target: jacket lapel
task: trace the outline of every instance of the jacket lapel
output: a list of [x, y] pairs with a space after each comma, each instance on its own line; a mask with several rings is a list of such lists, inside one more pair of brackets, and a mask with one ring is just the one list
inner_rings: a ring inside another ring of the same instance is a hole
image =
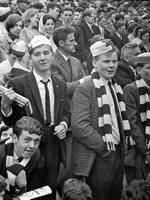
[[60, 91], [59, 86], [57, 83], [57, 82], [53, 76], [52, 77], [53, 86], [54, 92], [54, 98], [55, 96], [54, 100], [55, 98], [54, 107], [54, 123], [57, 123], [57, 119], [59, 108], [60, 95]]
[[71, 79], [72, 75], [72, 71], [68, 63], [58, 51], [56, 51], [56, 55], [55, 55], [59, 63], [69, 76], [70, 77], [70, 81], [73, 81]]
[[35, 103], [36, 103], [39, 110], [44, 120], [44, 115], [42, 103], [38, 87], [36, 81], [35, 77], [34, 76], [32, 71], [30, 74], [29, 72], [28, 82], [27, 82], [31, 90], [32, 94], [34, 98]]

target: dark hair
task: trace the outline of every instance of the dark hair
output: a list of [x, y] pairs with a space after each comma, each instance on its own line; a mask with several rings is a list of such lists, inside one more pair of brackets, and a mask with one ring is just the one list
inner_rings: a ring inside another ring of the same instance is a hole
[[147, 33], [149, 33], [149, 37], [150, 35], [150, 33], [148, 29], [143, 29], [145, 30], [142, 30], [140, 38], [141, 39], [143, 38], [141, 37]]
[[121, 22], [117, 22], [119, 23], [114, 24], [116, 30], [118, 30], [118, 28], [122, 28], [120, 27], [125, 26], [125, 24]]
[[3, 125], [0, 129], [0, 138], [3, 132], [8, 130], [10, 127], [6, 125]]
[[138, 35], [138, 31], [143, 28], [141, 26], [137, 26], [137, 28], [136, 26], [134, 31], [135, 33], [135, 37], [139, 36]]
[[91, 16], [92, 15], [92, 11], [90, 10], [86, 10], [83, 14], [83, 18], [87, 16]]
[[128, 33], [132, 33], [137, 25], [136, 23], [131, 23], [128, 27]]
[[51, 2], [47, 4], [47, 12], [49, 12], [49, 9], [54, 9], [56, 7], [60, 9], [61, 12], [61, 6], [60, 8], [59, 4], [52, 2]]
[[73, 10], [71, 6], [64, 6], [63, 10], [62, 8], [62, 13], [66, 11], [70, 11], [73, 12]]
[[101, 15], [98, 17], [98, 21], [102, 21], [100, 20], [104, 18], [106, 19], [108, 20], [108, 19], [105, 15]]
[[44, 5], [42, 3], [38, 2], [33, 4], [32, 3], [31, 7], [37, 9], [43, 9], [44, 7]]
[[10, 14], [10, 12], [9, 12], [5, 14], [1, 16], [0, 17], [0, 22], [4, 22]]
[[77, 7], [76, 6], [75, 11], [80, 12], [84, 12], [84, 9], [81, 7]]
[[54, 19], [51, 15], [47, 14], [43, 16], [43, 25], [45, 25], [48, 19], [52, 19], [54, 23]]
[[11, 14], [11, 16], [10, 14], [6, 20], [5, 26], [7, 31], [10, 32], [10, 29], [14, 27], [17, 22], [21, 21], [22, 23], [22, 29], [23, 27], [23, 22], [21, 17], [17, 14]]
[[121, 14], [117, 14], [115, 18], [116, 21], [119, 21], [120, 19], [124, 19], [124, 16]]
[[13, 134], [16, 134], [18, 138], [21, 135], [23, 130], [27, 131], [31, 134], [43, 135], [43, 127], [39, 121], [31, 117], [27, 116], [23, 116], [22, 118], [18, 120], [13, 128]]
[[53, 36], [54, 43], [55, 43], [58, 48], [59, 44], [59, 41], [64, 40], [62, 41], [66, 41], [68, 35], [75, 32], [73, 31], [75, 30], [74, 27], [68, 25], [64, 25], [62, 26], [61, 26], [55, 29]]
[[88, 184], [81, 180], [74, 178], [72, 178], [65, 181], [62, 192], [62, 199], [65, 200], [92, 200], [92, 191]]

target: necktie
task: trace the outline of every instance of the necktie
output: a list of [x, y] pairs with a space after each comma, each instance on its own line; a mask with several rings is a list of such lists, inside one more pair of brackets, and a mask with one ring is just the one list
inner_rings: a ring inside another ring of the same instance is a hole
[[113, 89], [112, 86], [111, 82], [109, 80], [108, 85], [110, 89], [110, 91], [112, 95], [115, 107], [116, 115], [118, 123], [119, 132], [121, 133], [122, 131], [122, 123], [120, 113], [118, 106], [117, 100]]
[[68, 63], [70, 68], [70, 72], [71, 80], [72, 82], [72, 72], [71, 61], [69, 57], [67, 61]]
[[16, 160], [18, 160], [18, 164], [19, 163], [24, 159], [21, 157]]
[[48, 84], [49, 80], [46, 82], [45, 82], [42, 80], [40, 81], [44, 84], [45, 88], [45, 107], [46, 119], [46, 123], [48, 126], [51, 122], [51, 118], [50, 105], [50, 99], [49, 95]]

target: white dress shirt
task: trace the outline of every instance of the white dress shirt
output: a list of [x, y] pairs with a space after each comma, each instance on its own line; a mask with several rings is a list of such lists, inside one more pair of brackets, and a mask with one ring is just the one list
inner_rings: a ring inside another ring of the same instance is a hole
[[[35, 77], [39, 90], [42, 103], [42, 105], [44, 113], [44, 118], [46, 121], [46, 114], [45, 110], [46, 112], [45, 105], [45, 87], [43, 83], [40, 81], [44, 79], [40, 78], [42, 77], [40, 76], [33, 70], [33, 73]], [[53, 84], [50, 76], [49, 78], [48, 87], [49, 91], [50, 103], [51, 119], [51, 125], [55, 124], [54, 123], [54, 100], [55, 102], [54, 95]]]

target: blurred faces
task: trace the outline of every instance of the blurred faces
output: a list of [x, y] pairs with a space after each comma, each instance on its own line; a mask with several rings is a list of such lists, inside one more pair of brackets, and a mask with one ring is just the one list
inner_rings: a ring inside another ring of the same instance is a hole
[[99, 21], [99, 25], [103, 28], [107, 27], [107, 19], [104, 17], [102, 17]]
[[49, 14], [55, 19], [57, 19], [59, 15], [60, 11], [61, 10], [57, 7], [56, 7], [53, 9], [50, 8], [48, 14]]
[[68, 34], [66, 41], [60, 41], [61, 45], [61, 47], [65, 53], [70, 54], [75, 52], [75, 47], [77, 44], [74, 37], [74, 33], [70, 33], [72, 34]]
[[142, 40], [144, 43], [148, 43], [149, 41], [149, 35], [150, 37], [149, 32], [146, 33], [142, 35]]
[[109, 80], [114, 77], [115, 74], [118, 66], [118, 60], [117, 53], [115, 52], [110, 52], [103, 54], [99, 56], [93, 60], [93, 65], [96, 69], [96, 70], [101, 76], [107, 80]]
[[142, 66], [142, 68], [138, 69], [138, 72], [148, 85], [150, 86], [150, 64], [145, 64], [143, 68]]
[[38, 27], [39, 17], [39, 16], [36, 12], [30, 19], [30, 23], [31, 27], [36, 28]]
[[54, 31], [54, 21], [52, 19], [48, 19], [45, 24], [44, 26], [45, 28], [45, 32], [49, 34], [52, 34]]
[[70, 24], [72, 22], [73, 12], [70, 10], [66, 10], [62, 12], [64, 13], [61, 14], [61, 17], [65, 24]]
[[94, 23], [94, 19], [95, 17], [93, 13], [92, 12], [91, 16], [88, 16], [84, 17], [85, 21], [91, 25], [95, 24]]
[[126, 33], [126, 28], [124, 24], [123, 26], [119, 27], [117, 31], [121, 36], [123, 34]]
[[33, 155], [39, 146], [41, 140], [41, 136], [33, 133], [34, 134], [30, 134], [28, 131], [22, 130], [22, 133], [18, 138], [14, 133], [12, 137], [13, 140], [15, 153], [16, 153], [18, 157], [29, 158]]
[[21, 11], [21, 12], [25, 13], [24, 12], [29, 9], [29, 4], [24, 2], [20, 3], [18, 3], [18, 7]]
[[6, 139], [11, 137], [12, 135], [12, 131], [13, 133], [12, 128], [9, 128], [9, 129], [2, 132], [0, 140]]
[[23, 27], [23, 22], [22, 21], [18, 21], [13, 28], [10, 28], [10, 32], [15, 35], [18, 36], [19, 36], [21, 31]]
[[74, 15], [73, 18], [73, 24], [78, 25], [80, 24], [81, 20], [81, 16], [79, 15]]
[[136, 59], [137, 57], [141, 52], [140, 48], [137, 46], [136, 48], [132, 49], [127, 49], [125, 53], [125, 59], [129, 64], [130, 65], [133, 67], [136, 67]]

